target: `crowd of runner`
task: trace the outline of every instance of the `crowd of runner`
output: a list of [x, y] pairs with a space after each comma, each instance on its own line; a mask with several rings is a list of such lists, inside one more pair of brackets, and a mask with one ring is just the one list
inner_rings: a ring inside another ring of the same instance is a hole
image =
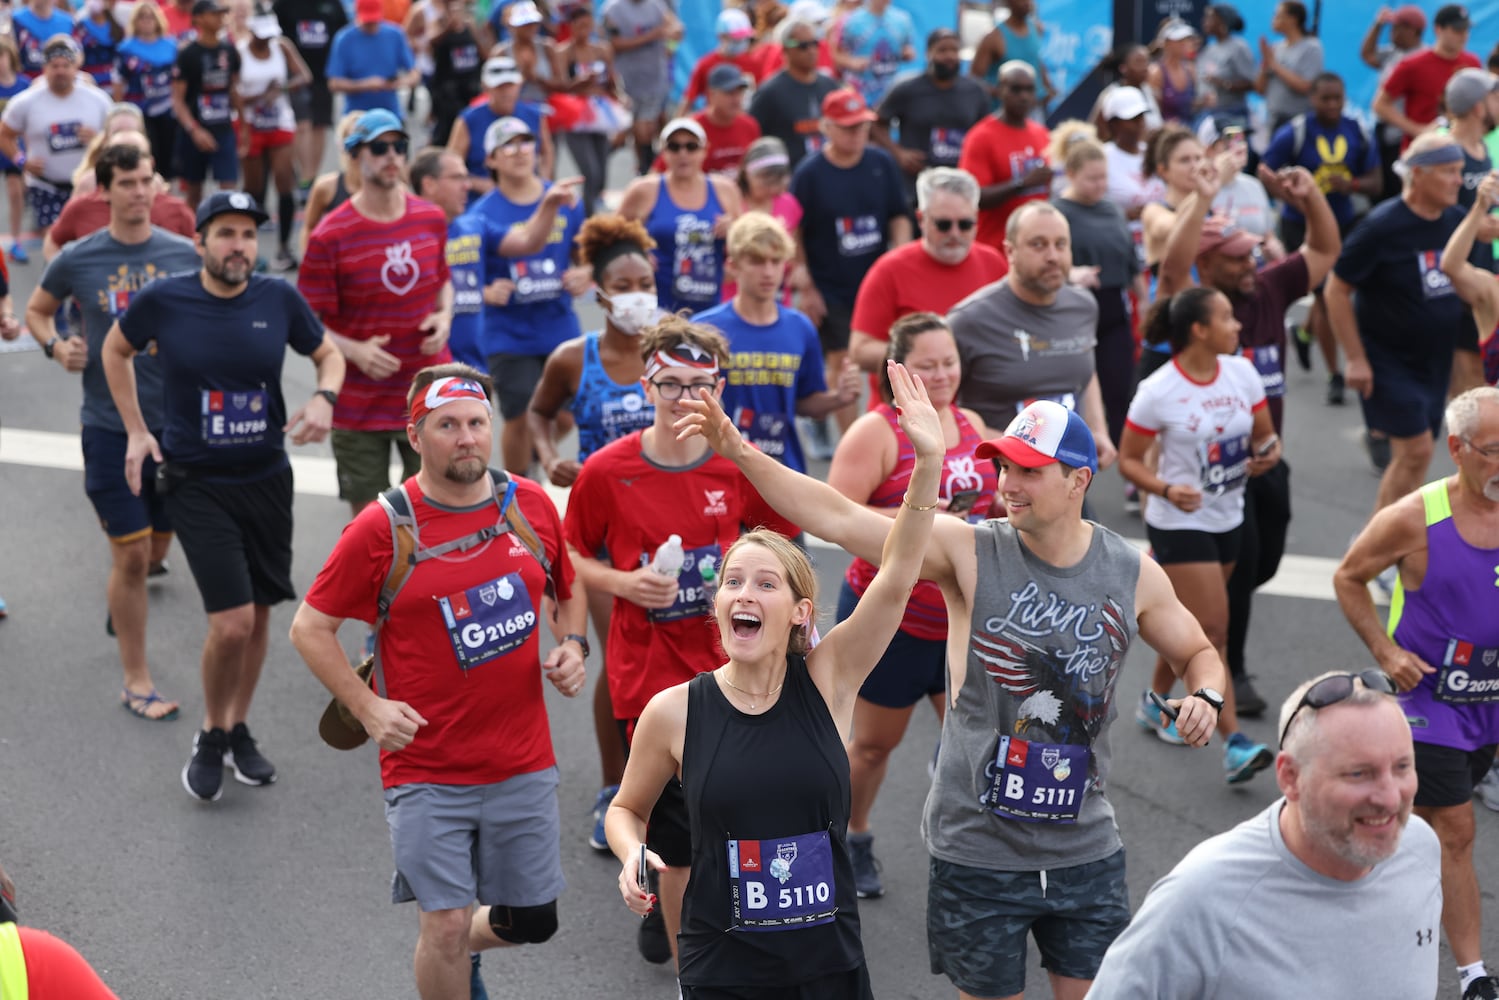
[[[964, 68], [956, 29], [916, 37], [911, 16], [889, 1], [750, 3], [717, 14], [716, 42], [675, 94], [670, 65], [685, 28], [668, 0], [499, 0], [481, 15], [462, 0], [286, 0], [92, 1], [75, 12], [29, 0], [0, 39], [0, 169], [7, 173], [14, 268], [39, 240], [45, 269], [26, 304], [0, 297], [0, 336], [32, 336], [48, 360], [81, 377], [85, 488], [110, 547], [106, 630], [119, 647], [122, 706], [149, 724], [177, 719], [184, 701], [157, 690], [148, 653], [147, 580], [167, 575], [174, 537], [203, 599], [202, 709], [179, 780], [196, 800], [278, 779], [248, 724], [276, 604], [292, 600], [293, 483], [286, 444], [329, 443], [351, 519], [296, 613], [291, 640], [332, 699], [319, 730], [338, 749], [377, 743], [395, 861], [392, 900], [419, 903], [414, 979], [423, 1000], [486, 996], [479, 955], [557, 932], [563, 828], [543, 683], [591, 703], [601, 776], [587, 841], [614, 856], [645, 960], [675, 965], [682, 997], [871, 997], [857, 903], [884, 895], [870, 814], [889, 760], [921, 701], [942, 721], [921, 828], [931, 860], [926, 920], [931, 967], [964, 997], [1019, 997], [1032, 938], [1058, 998], [1435, 994], [1443, 933], [1466, 1000], [1499, 997], [1482, 959], [1473, 798], [1499, 809], [1499, 616], [1484, 613], [1499, 554], [1499, 278], [1499, 80], [1469, 54], [1467, 9], [1407, 7], [1377, 15], [1361, 56], [1382, 71], [1372, 131], [1349, 113], [1301, 2], [1282, 0], [1256, 58], [1235, 8], [1213, 4], [1199, 25], [1168, 19], [1150, 46], [1125, 46], [1088, 120], [1044, 124], [1058, 97], [1040, 54], [1047, 28], [1028, 0], [1011, 0]], [[1380, 491], [1333, 580], [1363, 668], [1309, 677], [1279, 707], [1278, 746], [1254, 741], [1238, 723], [1272, 710], [1245, 661], [1253, 597], [1282, 561], [1294, 495], [1283, 449], [1288, 358], [1310, 371], [1316, 346], [1327, 368], [1326, 405], [1360, 404]], [[1200, 748], [1217, 732], [1228, 785], [1270, 770], [1284, 796], [1258, 816], [1195, 849], [1130, 918], [1123, 847], [1107, 796], [1110, 722], [1122, 711], [1165, 744]], [[64, 946], [0, 912], [0, 996], [113, 996]], [[1094, 519], [1089, 489], [1114, 464], [1150, 545], [1144, 554]], [[854, 556], [822, 634], [809, 535]], [[1119, 670], [1136, 635], [1159, 655], [1148, 686], [1118, 689]], [[287, 347], [311, 361], [317, 388], [307, 401], [282, 394]], [[1445, 444], [1458, 474], [1426, 483], [1434, 452]], [[583, 330], [576, 302], [599, 303], [603, 328]], [[339, 169], [317, 174], [335, 125]], [[622, 161], [639, 177], [610, 191]], [[1392, 599], [1386, 626], [1370, 585]]]

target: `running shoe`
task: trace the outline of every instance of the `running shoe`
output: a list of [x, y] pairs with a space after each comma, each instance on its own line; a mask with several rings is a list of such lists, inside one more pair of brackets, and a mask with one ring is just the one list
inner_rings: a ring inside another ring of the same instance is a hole
[[3, 598], [0, 598], [0, 620], [6, 617], [8, 613], [7, 606]]
[[228, 735], [228, 749], [223, 758], [224, 763], [234, 770], [236, 779], [243, 784], [261, 787], [275, 782], [277, 770], [262, 754], [244, 722], [235, 725]]
[[1338, 373], [1334, 373], [1328, 377], [1325, 400], [1328, 406], [1341, 406], [1345, 404], [1345, 384], [1344, 377]]
[[796, 422], [801, 434], [807, 457], [816, 460], [830, 460], [834, 452], [834, 445], [831, 438], [826, 419], [820, 418], [797, 417]]
[[481, 956], [476, 953], [471, 955], [471, 973], [470, 988], [471, 1000], [490, 1000], [483, 982], [480, 970]]
[[1484, 806], [1493, 811], [1499, 812], [1499, 768], [1491, 768], [1475, 789], [1476, 796]]
[[170, 571], [169, 565], [164, 558], [162, 561], [151, 563], [148, 568], [147, 579], [153, 579], [163, 577], [169, 575]]
[[1499, 1000], [1499, 983], [1491, 976], [1485, 975], [1474, 979], [1463, 992], [1462, 1000]]
[[637, 937], [637, 947], [643, 958], [651, 964], [663, 964], [670, 961], [672, 956], [659, 897], [659, 884], [658, 873], [653, 870], [649, 873], [650, 885], [650, 892], [658, 897], [658, 901], [651, 911], [642, 919]]
[[1302, 325], [1296, 325], [1291, 328], [1291, 340], [1299, 364], [1304, 371], [1311, 371], [1312, 366], [1311, 349], [1313, 338], [1309, 329]]
[[29, 255], [20, 241], [13, 243], [10, 252], [11, 259], [20, 264], [27, 264], [30, 260]]
[[597, 795], [592, 811], [593, 825], [588, 842], [590, 847], [597, 851], [606, 853], [610, 850], [605, 833], [604, 818], [608, 808], [619, 789], [619, 784], [603, 787]]
[[1139, 515], [1142, 508], [1138, 488], [1132, 483], [1125, 483], [1123, 509], [1126, 514]]
[[271, 271], [283, 273], [298, 269], [299, 263], [284, 246], [276, 254], [272, 259], [269, 266]]
[[1366, 430], [1363, 436], [1365, 446], [1372, 464], [1378, 472], [1382, 473], [1387, 467], [1391, 459], [1391, 448], [1389, 438], [1385, 436], [1375, 436]]
[[1240, 717], [1258, 718], [1262, 716], [1268, 707], [1267, 703], [1254, 687], [1248, 675], [1236, 676], [1233, 679], [1236, 712]]
[[929, 780], [935, 780], [938, 763], [940, 755], [941, 741], [939, 737], [931, 757], [927, 764], [927, 771]]
[[1237, 784], [1249, 781], [1256, 773], [1269, 767], [1274, 762], [1274, 755], [1266, 745], [1252, 742], [1241, 733], [1235, 733], [1229, 740], [1224, 752], [1224, 765], [1226, 782], [1230, 784]]
[[215, 801], [221, 796], [224, 758], [229, 746], [229, 735], [220, 727], [195, 733], [192, 755], [182, 770], [181, 778], [184, 788], [193, 796], [204, 801]]
[[861, 899], [882, 897], [884, 890], [879, 874], [881, 866], [872, 853], [873, 836], [869, 833], [858, 834], [849, 832], [847, 842], [857, 896]]
[[1146, 731], [1154, 733], [1159, 739], [1171, 745], [1185, 745], [1185, 740], [1179, 735], [1174, 721], [1166, 718], [1159, 709], [1150, 699], [1148, 693], [1144, 693], [1137, 707], [1135, 717], [1137, 724]]

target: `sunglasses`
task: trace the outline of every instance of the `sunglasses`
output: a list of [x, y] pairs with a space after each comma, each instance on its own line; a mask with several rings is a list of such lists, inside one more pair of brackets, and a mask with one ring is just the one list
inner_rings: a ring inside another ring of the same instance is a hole
[[690, 153], [695, 153], [702, 149], [702, 145], [696, 142], [679, 143], [675, 142], [668, 142], [665, 147], [668, 152], [675, 153], [685, 152]]
[[1394, 696], [1398, 690], [1393, 680], [1379, 668], [1369, 668], [1357, 673], [1345, 672], [1331, 675], [1312, 685], [1306, 692], [1286, 720], [1285, 726], [1280, 733], [1280, 742], [1283, 746], [1286, 733], [1299, 712], [1306, 707], [1319, 710], [1346, 700], [1355, 692], [1357, 682], [1362, 682], [1365, 688]]
[[402, 138], [394, 141], [382, 140], [374, 140], [367, 143], [367, 147], [373, 156], [378, 157], [384, 156], [392, 150], [403, 157], [407, 154], [409, 147], [408, 140]]
[[930, 221], [939, 232], [948, 233], [956, 226], [959, 231], [966, 233], [972, 231], [976, 226], [976, 219], [968, 218], [961, 219], [933, 218]]
[[782, 43], [783, 49], [787, 51], [797, 51], [817, 48], [819, 44], [817, 40], [789, 40]]

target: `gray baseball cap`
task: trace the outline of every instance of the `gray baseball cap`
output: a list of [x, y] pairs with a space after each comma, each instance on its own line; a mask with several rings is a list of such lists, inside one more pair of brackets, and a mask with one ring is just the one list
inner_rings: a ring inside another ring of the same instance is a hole
[[1489, 94], [1499, 89], [1499, 78], [1485, 70], [1474, 68], [1464, 68], [1453, 75], [1446, 84], [1444, 99], [1448, 112], [1455, 116], [1462, 116], [1467, 114]]

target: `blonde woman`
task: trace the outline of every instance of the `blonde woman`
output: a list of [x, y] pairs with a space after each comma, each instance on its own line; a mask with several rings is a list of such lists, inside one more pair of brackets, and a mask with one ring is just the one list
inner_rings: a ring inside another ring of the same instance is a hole
[[156, 3], [136, 3], [126, 29], [126, 37], [116, 48], [112, 89], [115, 102], [128, 102], [137, 106], [142, 112], [157, 172], [169, 180], [175, 176], [174, 157], [177, 129], [171, 101], [172, 75], [177, 56], [177, 43], [169, 34], [166, 18]]

